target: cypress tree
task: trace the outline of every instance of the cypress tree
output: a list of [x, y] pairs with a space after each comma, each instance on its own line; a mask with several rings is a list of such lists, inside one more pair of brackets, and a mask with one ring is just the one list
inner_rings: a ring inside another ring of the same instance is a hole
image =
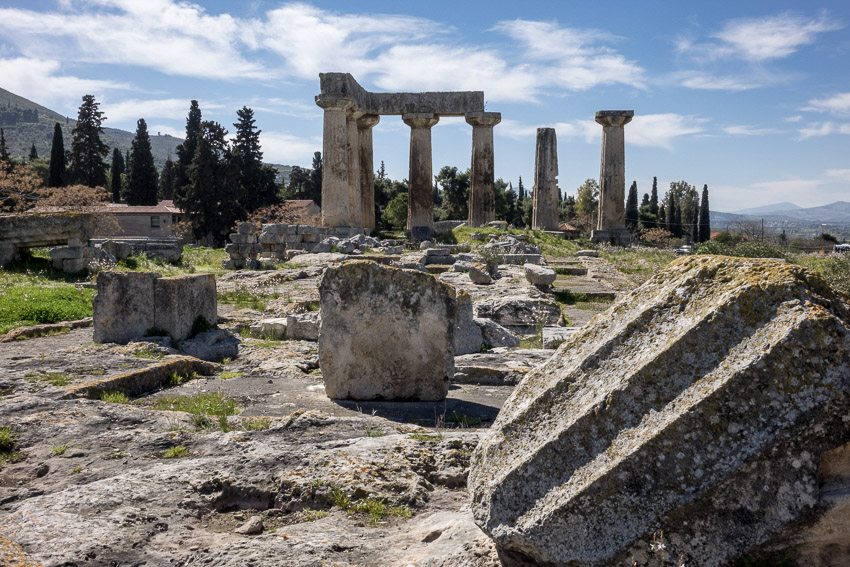
[[316, 151], [314, 154], [309, 177], [309, 189], [306, 198], [311, 199], [318, 205], [321, 206], [322, 200], [323, 166], [323, 161], [321, 152]]
[[253, 110], [246, 106], [237, 111], [238, 121], [233, 124], [236, 129], [236, 135], [233, 145], [233, 156], [234, 164], [239, 173], [239, 186], [240, 204], [247, 213], [267, 205], [274, 203], [277, 197], [277, 188], [275, 182], [276, 173], [271, 167], [262, 165], [263, 154], [261, 150], [259, 135], [261, 131], [257, 129], [253, 115]]
[[625, 211], [625, 220], [626, 228], [632, 231], [636, 231], [638, 227], [639, 210], [638, 209], [638, 193], [636, 181], [633, 181], [628, 194]]
[[[660, 223], [662, 216], [659, 212], [659, 205], [657, 185], [657, 177], [653, 177], [653, 181], [652, 185], [651, 196], [649, 200], [650, 212], [658, 218]], [[654, 227], [663, 226], [660, 224], [656, 223]]]
[[123, 156], [118, 148], [114, 148], [113, 151], [111, 167], [111, 185], [112, 201], [116, 203], [120, 202], [121, 192], [121, 174], [125, 173], [125, 166]]
[[56, 122], [54, 127], [54, 131], [51, 149], [51, 153], [48, 180], [48, 187], [59, 187], [63, 186], [66, 175], [65, 153], [63, 135], [60, 123]]
[[99, 105], [92, 95], [83, 95], [83, 103], [80, 107], [77, 122], [72, 132], [71, 167], [73, 177], [76, 182], [91, 187], [106, 186], [106, 174], [107, 166], [103, 160], [108, 153], [109, 147], [101, 140], [100, 136], [103, 132], [102, 123], [105, 118], [103, 113], [99, 109]]
[[658, 222], [657, 220], [658, 227], [662, 228], [667, 229], [667, 216], [665, 207], [663, 203], [659, 205], [658, 212]]
[[706, 242], [710, 240], [710, 214], [708, 194], [708, 189], [706, 184], [702, 190], [699, 221], [699, 242]]
[[699, 243], [699, 207], [695, 206], [693, 209], [692, 219], [689, 219], [690, 227], [690, 235], [693, 243]]
[[521, 203], [526, 197], [524, 186], [521, 177], [521, 175], [518, 180], [518, 201]]
[[34, 160], [38, 159], [38, 153], [35, 145], [34, 142], [31, 146], [28, 159], [31, 163]]
[[169, 153], [163, 168], [160, 173], [159, 184], [159, 199], [164, 200], [169, 200], [173, 199], [174, 186], [176, 181], [176, 167]]
[[0, 128], [0, 167], [8, 173], [11, 173], [14, 166], [14, 164], [8, 152], [6, 144], [4, 132], [2, 128]]
[[192, 99], [186, 123], [186, 134], [183, 143], [179, 144], [176, 149], [177, 157], [174, 190], [175, 197], [179, 194], [185, 191], [185, 187], [189, 184], [189, 168], [194, 158], [196, 151], [200, 134], [202, 114], [197, 101]]
[[158, 177], [152, 154], [150, 138], [147, 129], [145, 119], [138, 119], [137, 124], [137, 130], [131, 145], [131, 157], [127, 177], [127, 186], [125, 196], [125, 202], [129, 205], [140, 205], [153, 206], [157, 204], [157, 183]]

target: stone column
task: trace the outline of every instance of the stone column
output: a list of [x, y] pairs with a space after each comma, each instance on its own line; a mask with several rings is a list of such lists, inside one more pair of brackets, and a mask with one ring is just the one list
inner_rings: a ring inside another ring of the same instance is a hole
[[347, 118], [348, 150], [348, 192], [349, 214], [348, 221], [345, 226], [355, 228], [362, 228], [362, 209], [361, 182], [359, 140], [359, 134], [357, 120], [364, 113], [356, 111], [349, 111]]
[[480, 227], [495, 219], [493, 127], [501, 121], [501, 114], [493, 112], [472, 112], [465, 115], [466, 122], [473, 126], [471, 169], [469, 203], [469, 215], [468, 226], [473, 227]]
[[537, 133], [533, 195], [532, 229], [553, 231], [558, 229], [559, 188], [557, 184], [558, 168], [557, 145], [555, 128], [538, 128]]
[[431, 134], [431, 127], [439, 122], [439, 117], [432, 113], [409, 113], [402, 116], [404, 122], [411, 127], [409, 172], [408, 225], [412, 238], [419, 240], [430, 238], [433, 232], [433, 176]]
[[380, 116], [375, 114], [366, 114], [357, 119], [359, 143], [360, 185], [362, 216], [362, 227], [365, 229], [376, 230], [376, 221], [374, 213], [374, 173], [372, 128], [379, 123]]
[[591, 236], [592, 241], [605, 242], [617, 245], [627, 246], [630, 241], [630, 235], [625, 225], [625, 166], [624, 143], [624, 125], [630, 122], [634, 115], [634, 110], [622, 110], [618, 111], [598, 111], [595, 116], [595, 121], [603, 126], [601, 167], [600, 172], [600, 192], [597, 225]]
[[354, 107], [354, 101], [348, 98], [331, 95], [318, 95], [315, 100], [317, 105], [324, 109], [323, 143], [323, 170], [322, 193], [322, 227], [348, 227], [350, 217], [349, 196], [349, 162], [348, 111]]

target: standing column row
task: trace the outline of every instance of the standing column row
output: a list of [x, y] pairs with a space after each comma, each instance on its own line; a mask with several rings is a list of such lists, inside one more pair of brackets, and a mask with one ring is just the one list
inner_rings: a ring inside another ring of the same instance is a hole
[[433, 180], [431, 129], [439, 121], [439, 117], [432, 113], [409, 113], [402, 116], [403, 121], [411, 127], [409, 167], [408, 220], [408, 229], [413, 239], [424, 240], [430, 238], [433, 232], [433, 210], [434, 206], [432, 186]]
[[600, 190], [597, 225], [591, 236], [592, 241], [607, 242], [615, 245], [628, 246], [631, 236], [625, 226], [625, 168], [624, 145], [624, 125], [630, 122], [634, 115], [633, 109], [632, 110], [597, 111], [595, 121], [603, 126], [601, 166], [600, 171]]
[[324, 109], [323, 140], [323, 168], [322, 191], [322, 227], [350, 227], [351, 211], [350, 203], [349, 142], [348, 112], [355, 106], [351, 99], [327, 95], [316, 96], [316, 104]]
[[495, 219], [494, 170], [494, 154], [493, 129], [501, 120], [501, 114], [492, 112], [475, 112], [465, 114], [465, 121], [473, 127], [471, 169], [470, 182], [468, 227], [479, 227], [484, 226]]
[[537, 128], [534, 183], [533, 190], [532, 229], [553, 231], [558, 229], [558, 223], [559, 189], [557, 184], [558, 166], [556, 132], [554, 128]]

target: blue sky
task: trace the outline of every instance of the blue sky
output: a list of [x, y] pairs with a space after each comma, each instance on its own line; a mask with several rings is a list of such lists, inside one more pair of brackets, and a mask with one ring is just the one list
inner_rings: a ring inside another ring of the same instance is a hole
[[[320, 1], [316, 2], [176, 2], [168, 0], [0, 1], [0, 86], [74, 118], [83, 94], [94, 93], [108, 119], [104, 125], [133, 131], [137, 118], [145, 118], [151, 131], [182, 136], [190, 99], [198, 99], [204, 116], [230, 127], [243, 104], [254, 108], [267, 161], [309, 167], [313, 151], [321, 150], [322, 112], [314, 103], [320, 72], [350, 72], [369, 91], [484, 90], [487, 110], [502, 112], [502, 123], [495, 128], [495, 175], [515, 184], [521, 175], [527, 187], [533, 181], [535, 129], [545, 126], [557, 128], [561, 190], [572, 195], [585, 178], [598, 178], [602, 127], [592, 121], [600, 109], [634, 109], [636, 119], [626, 127], [626, 178], [637, 181], [640, 193], [648, 192], [656, 175], [662, 192], [675, 180], [709, 188], [713, 210], [729, 211], [784, 201], [814, 207], [850, 197], [850, 2], [723, 1], [707, 2], [445, 2]], [[391, 178], [407, 178], [409, 130], [398, 117], [386, 116], [374, 130], [376, 168], [382, 159]], [[432, 130], [435, 172], [442, 165], [469, 167], [472, 129], [460, 118], [445, 118]]]

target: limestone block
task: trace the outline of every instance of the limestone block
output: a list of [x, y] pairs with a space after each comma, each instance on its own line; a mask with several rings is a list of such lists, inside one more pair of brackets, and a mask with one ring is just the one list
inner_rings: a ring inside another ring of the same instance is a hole
[[79, 246], [73, 247], [64, 247], [52, 248], [49, 252], [52, 260], [78, 259], [83, 258], [83, 247]]
[[299, 225], [286, 225], [285, 230], [285, 235], [290, 236], [298, 234], [298, 229]]
[[326, 240], [316, 244], [311, 250], [312, 253], [327, 253], [331, 252], [331, 244]]
[[239, 338], [228, 331], [221, 329], [214, 329], [201, 333], [190, 339], [181, 342], [180, 347], [181, 351], [185, 354], [199, 359], [211, 362], [220, 362], [225, 359], [234, 359], [238, 357], [238, 349], [240, 342]]
[[269, 318], [260, 320], [257, 324], [256, 329], [252, 325], [251, 330], [252, 336], [259, 338], [281, 340], [286, 338], [287, 321], [284, 316], [279, 318]]
[[317, 234], [313, 232], [307, 232], [301, 234], [301, 238], [302, 242], [309, 243], [313, 243], [317, 242], [318, 238]]
[[386, 254], [395, 255], [399, 255], [403, 253], [403, 246], [398, 245], [400, 246], [391, 246], [385, 247], [384, 252]]
[[129, 244], [112, 240], [106, 240], [98, 246], [103, 250], [105, 250], [118, 259], [124, 259], [128, 257], [132, 254], [132, 248]]
[[541, 254], [503, 254], [501, 263], [514, 265], [535, 264], [541, 264]]
[[306, 234], [317, 235], [319, 232], [317, 228], [313, 226], [307, 225], [297, 225], [297, 234]]
[[62, 260], [62, 268], [65, 273], [73, 274], [82, 271], [88, 267], [88, 260], [84, 258], [73, 258]]
[[504, 296], [484, 299], [475, 304], [475, 316], [481, 318], [488, 318], [504, 326], [527, 327], [533, 327], [541, 323], [552, 326], [558, 322], [561, 314], [557, 303], [548, 298], [531, 298], [527, 296]]
[[319, 330], [319, 321], [318, 312], [309, 312], [305, 313], [288, 315], [286, 318], [286, 338], [293, 340], [305, 340], [314, 341], [318, 340]]
[[147, 242], [145, 245], [145, 254], [149, 257], [159, 259], [166, 262], [174, 263], [179, 262], [182, 256], [182, 245], [177, 238], [170, 242]]
[[247, 244], [252, 243], [256, 241], [256, 237], [250, 233], [246, 234], [240, 233], [232, 233], [228, 235], [232, 243], [237, 244]]
[[580, 250], [575, 253], [575, 256], [580, 257], [598, 257], [598, 254], [599, 255], [597, 250]]
[[510, 347], [516, 347], [520, 345], [520, 338], [501, 325], [490, 319], [482, 318], [474, 318], [474, 321], [481, 331], [483, 343], [487, 348]]
[[457, 272], [468, 272], [472, 262], [466, 261], [456, 261], [452, 266], [452, 271]]
[[419, 246], [419, 250], [426, 251], [433, 248], [434, 244], [431, 240], [425, 240], [421, 242]]
[[385, 267], [374, 262], [357, 260], [327, 267], [320, 280], [321, 318], [319, 340], [319, 359], [327, 395], [332, 398], [435, 401], [446, 397], [450, 378], [454, 373], [454, 338], [456, 319], [455, 292], [451, 287], [422, 272]]
[[543, 327], [543, 347], [546, 349], [556, 349], [565, 341], [576, 333], [579, 329], [579, 327]]
[[479, 285], [488, 285], [492, 283], [492, 279], [485, 266], [479, 263], [473, 263], [467, 265], [467, 272], [472, 283]]
[[253, 223], [247, 222], [238, 222], [237, 225], [237, 230], [238, 234], [243, 235], [252, 235], [253, 237], [255, 231], [255, 227]]
[[803, 560], [799, 565], [850, 565], [847, 537], [833, 547], [825, 520], [846, 535], [850, 493], [832, 473], [831, 456], [850, 439], [850, 311], [828, 285], [802, 267], [770, 260], [691, 255], [677, 260], [581, 329], [547, 361], [528, 374], [518, 386], [473, 454], [468, 482], [474, 519], [497, 542], [503, 565], [609, 566], [660, 564], [650, 548], [654, 532], [664, 531], [667, 558], [702, 567], [728, 566], [745, 554], [757, 561], [766, 551], [790, 557], [822, 557], [827, 562]]
[[527, 263], [524, 267], [525, 276], [528, 282], [536, 286], [543, 287], [550, 286], [557, 278], [557, 274], [553, 269], [544, 267], [535, 264]]
[[429, 248], [425, 250], [426, 256], [445, 256], [449, 255], [449, 250], [446, 248]]
[[285, 242], [285, 235], [280, 234], [276, 233], [263, 232], [259, 237], [258, 241], [263, 244], [277, 244]]
[[166, 277], [155, 280], [154, 285], [155, 304], [154, 309], [154, 326], [164, 330], [174, 339], [180, 341], [189, 337], [196, 319], [201, 316], [209, 325], [214, 326], [217, 321], [217, 301], [215, 279], [213, 274], [193, 274], [189, 275]]
[[15, 246], [11, 244], [5, 243], [0, 243], [0, 266], [4, 266], [14, 260], [17, 255], [17, 250]]
[[481, 329], [475, 323], [473, 316], [473, 311], [471, 298], [468, 293], [462, 290], [457, 290], [456, 297], [457, 311], [454, 344], [454, 351], [456, 356], [480, 352], [483, 342]]
[[120, 273], [116, 272], [100, 272], [97, 276], [97, 293], [93, 301], [93, 340], [97, 343], [111, 342], [125, 344], [136, 338], [144, 335], [146, 331], [154, 326], [154, 281], [161, 276], [157, 273], [139, 272]]

